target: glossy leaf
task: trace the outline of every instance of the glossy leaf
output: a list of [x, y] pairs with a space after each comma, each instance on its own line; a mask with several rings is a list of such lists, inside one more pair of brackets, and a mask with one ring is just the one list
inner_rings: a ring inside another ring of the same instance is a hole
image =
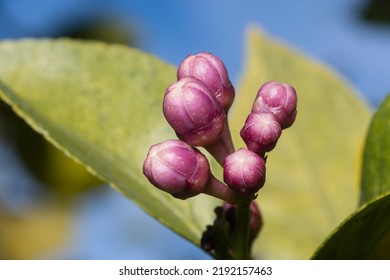
[[324, 244], [320, 247], [313, 257], [313, 259], [390, 259], [390, 221], [389, 217], [390, 209], [390, 192], [366, 204], [361, 207], [340, 225]]
[[[84, 43], [63, 40], [59, 41], [37, 41], [7, 42], [0, 45], [0, 73], [2, 96], [14, 109], [49, 140], [73, 158], [86, 164], [90, 170], [106, 180], [160, 221], [198, 245], [201, 233], [214, 217], [213, 208], [218, 202], [204, 195], [185, 201], [179, 201], [151, 187], [142, 174], [141, 167], [149, 145], [176, 137], [162, 116], [161, 103], [166, 86], [175, 79], [175, 69], [150, 56], [129, 48], [92, 43]], [[255, 258], [309, 258], [314, 250], [334, 227], [342, 221], [345, 216], [353, 211], [357, 200], [357, 183], [360, 152], [366, 127], [370, 116], [370, 110], [344, 81], [324, 66], [265, 36], [256, 30], [252, 30], [249, 43], [250, 47], [243, 82], [232, 110], [231, 127], [236, 147], [243, 146], [238, 133], [244, 123], [259, 86], [266, 81], [273, 79], [290, 83], [297, 89], [299, 98], [297, 123], [284, 132], [275, 150], [271, 152], [267, 165], [267, 182], [258, 197], [265, 221], [262, 234], [255, 244]]]
[[0, 44], [0, 89], [2, 98], [23, 118], [49, 141], [69, 156], [85, 165], [94, 174], [111, 183], [113, 187], [131, 199], [146, 211], [160, 221], [194, 243], [199, 243], [201, 234], [206, 224], [212, 222], [215, 200], [204, 196], [186, 201], [177, 200], [151, 186], [142, 173], [142, 164], [151, 145], [172, 138], [177, 138], [163, 117], [161, 106], [165, 88], [176, 79], [175, 68], [149, 55], [127, 47], [97, 43], [66, 40], [24, 40], [4, 42]]
[[269, 153], [267, 164], [267, 180], [265, 186], [260, 190], [258, 199], [264, 220], [263, 230], [255, 244], [255, 257], [277, 259], [305, 259], [310, 257], [314, 251], [335, 227], [348, 215], [353, 212], [357, 204], [361, 150], [370, 116], [370, 109], [343, 79], [326, 66], [307, 57], [293, 49], [268, 38], [261, 31], [251, 29], [245, 71], [231, 120], [232, 130], [238, 147], [244, 145], [237, 133], [244, 123], [246, 117], [249, 113], [258, 89], [262, 84], [270, 80], [276, 80], [289, 83], [295, 87], [298, 95], [298, 116], [292, 127], [284, 130], [275, 149]]
[[384, 101], [373, 117], [367, 136], [364, 152], [364, 157], [362, 171], [361, 192], [360, 203], [362, 204], [373, 199], [378, 196], [389, 191], [390, 191], [390, 94]]
[[45, 140], [42, 136], [37, 133], [21, 119], [5, 104], [1, 100], [0, 105], [0, 122], [2, 133], [2, 138], [13, 145], [19, 157], [30, 174], [44, 185], [49, 191], [68, 199], [73, 198], [82, 191], [96, 187], [103, 183], [86, 171], [84, 167], [76, 163]]

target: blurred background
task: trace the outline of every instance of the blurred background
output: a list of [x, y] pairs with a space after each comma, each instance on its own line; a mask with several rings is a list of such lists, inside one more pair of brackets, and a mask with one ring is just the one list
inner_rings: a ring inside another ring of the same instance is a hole
[[[98, 40], [132, 46], [153, 54], [174, 65], [178, 65], [186, 55], [206, 50], [217, 55], [225, 62], [233, 82], [237, 88], [243, 63], [245, 47], [245, 34], [248, 26], [256, 25], [272, 36], [282, 40], [312, 57], [325, 62], [344, 76], [373, 107], [378, 106], [390, 90], [390, 0], [333, 0], [321, 1], [299, 0], [295, 1], [279, 0], [270, 1], [252, 0], [206, 0], [188, 1], [170, 0], [166, 1], [86, 0], [0, 0], [0, 40], [24, 38], [70, 37], [88, 40]], [[12, 113], [6, 105], [0, 102], [0, 259], [210, 259], [207, 254], [150, 218], [128, 200], [91, 176], [48, 144]]]

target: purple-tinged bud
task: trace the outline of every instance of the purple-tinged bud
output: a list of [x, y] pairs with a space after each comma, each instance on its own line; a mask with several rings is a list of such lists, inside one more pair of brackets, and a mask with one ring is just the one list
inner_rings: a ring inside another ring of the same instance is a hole
[[296, 109], [297, 105], [297, 97], [295, 89], [291, 85], [274, 81], [270, 81], [261, 86], [258, 92], [252, 108], [252, 113], [261, 113], [270, 112], [274, 114], [276, 119], [279, 123], [282, 129], [290, 127], [293, 123], [296, 117], [297, 111]]
[[258, 235], [263, 225], [263, 221], [260, 209], [258, 206], [258, 205], [255, 200], [252, 200], [250, 206], [251, 215], [250, 222], [250, 229], [249, 227], [250, 233], [249, 231], [250, 236], [250, 240], [253, 241]]
[[151, 146], [143, 165], [143, 173], [154, 186], [168, 193], [177, 198], [184, 199], [197, 195], [203, 192], [209, 182], [210, 174], [210, 168], [207, 158], [198, 150], [179, 140], [170, 140]]
[[[261, 213], [259, 208], [255, 200], [252, 200], [250, 204], [250, 213], [251, 215], [249, 223], [249, 234], [250, 242], [252, 242], [258, 235], [263, 225], [263, 221]], [[236, 217], [236, 205], [225, 202], [223, 205], [223, 212], [227, 221], [229, 222], [230, 227], [233, 232], [235, 231]]]
[[178, 67], [177, 78], [180, 79], [187, 76], [191, 76], [202, 80], [211, 90], [227, 114], [233, 102], [235, 97], [235, 91], [229, 79], [227, 70], [224, 64], [219, 58], [212, 54], [207, 52], [200, 52], [199, 54], [187, 56]]
[[170, 85], [167, 89], [164, 97], [163, 106], [163, 112], [168, 122], [175, 131], [178, 138], [190, 145], [197, 146], [204, 146], [209, 145], [219, 140], [223, 130], [226, 116], [222, 108], [208, 87], [201, 81], [192, 77], [185, 77]]
[[223, 169], [223, 175], [225, 183], [234, 191], [241, 195], [251, 195], [257, 193], [261, 187], [265, 184], [265, 162], [263, 158], [257, 154], [245, 148], [241, 148], [241, 149], [226, 157], [224, 162]]
[[241, 129], [240, 134], [242, 138], [247, 145], [248, 149], [260, 155], [264, 156], [266, 152], [270, 151], [275, 147], [280, 136], [282, 131], [280, 124], [276, 120], [275, 116], [271, 113], [251, 113], [247, 118], [244, 127]]

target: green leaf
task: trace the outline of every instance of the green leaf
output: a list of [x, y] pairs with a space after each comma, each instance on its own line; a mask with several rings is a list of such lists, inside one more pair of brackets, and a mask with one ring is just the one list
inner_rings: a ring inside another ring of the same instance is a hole
[[258, 88], [270, 79], [289, 83], [296, 88], [298, 96], [298, 113], [296, 121], [291, 128], [284, 130], [276, 148], [270, 152], [267, 162], [267, 180], [265, 186], [260, 190], [258, 199], [264, 220], [264, 227], [255, 245], [255, 257], [275, 259], [305, 259], [310, 257], [314, 251], [326, 237], [344, 218], [355, 210], [358, 197], [358, 183], [361, 151], [371, 112], [368, 107], [342, 78], [327, 67], [278, 42], [270, 39], [257, 29], [252, 29], [250, 33], [249, 47], [244, 74], [231, 119], [232, 132], [237, 147], [245, 145], [237, 135], [249, 113]]
[[373, 199], [378, 196], [386, 192], [390, 191], [390, 110], [390, 95], [389, 95], [374, 115], [367, 136], [363, 158], [361, 186], [361, 192], [360, 203], [362, 204]]
[[82, 166], [76, 163], [59, 150], [45, 140], [42, 136], [37, 133], [12, 111], [4, 102], [0, 101], [0, 130], [3, 132], [1, 136], [8, 142], [13, 144], [15, 150], [29, 173], [44, 185], [46, 189], [65, 199], [70, 199], [75, 198], [77, 194], [88, 189], [99, 186], [103, 183], [92, 175]]
[[390, 209], [390, 193], [387, 193], [368, 203], [362, 206], [342, 223], [328, 239], [318, 250], [314, 255], [312, 259], [390, 259], [390, 221], [389, 217]]
[[49, 141], [73, 159], [84, 164], [92, 173], [107, 181], [116, 189], [131, 199], [151, 215], [186, 238], [197, 244], [206, 224], [213, 220], [213, 209], [217, 201], [203, 195], [192, 200], [180, 201], [154, 188], [142, 174], [142, 165], [150, 145], [176, 137], [163, 117], [162, 110], [162, 100], [166, 87], [176, 79], [175, 68], [152, 56], [127, 47], [88, 42], [65, 40], [23, 40], [0, 43], [0, 95], [16, 112]]
[[[19, 42], [5, 42], [0, 45], [0, 84], [1, 96], [21, 116], [47, 139], [74, 159], [85, 164], [91, 172], [103, 178], [161, 222], [198, 245], [201, 233], [214, 218], [213, 209], [219, 201], [203, 195], [184, 201], [177, 200], [151, 186], [144, 177], [141, 170], [143, 161], [150, 145], [176, 137], [162, 116], [161, 103], [166, 86], [175, 80], [175, 69], [151, 56], [129, 48], [95, 43], [83, 43], [66, 40], [54, 41], [47, 40], [37, 41], [26, 40]], [[267, 164], [267, 182], [258, 197], [265, 221], [263, 232], [255, 244], [255, 258], [309, 258], [314, 250], [333, 228], [342, 221], [345, 216], [353, 211], [357, 202], [357, 186], [360, 154], [365, 131], [369, 121], [370, 111], [343, 80], [322, 65], [267, 37], [253, 29], [250, 38], [250, 52], [247, 58], [246, 71], [232, 113], [230, 124], [236, 146], [244, 146], [238, 134], [250, 109], [258, 88], [264, 82], [273, 79], [291, 83], [297, 89], [299, 98], [299, 110], [296, 124], [284, 132], [275, 150], [271, 152]]]

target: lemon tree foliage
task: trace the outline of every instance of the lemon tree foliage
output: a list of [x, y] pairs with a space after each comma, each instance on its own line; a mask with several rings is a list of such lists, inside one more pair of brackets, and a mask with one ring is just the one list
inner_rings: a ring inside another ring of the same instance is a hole
[[[293, 85], [298, 93], [298, 116], [293, 127], [284, 132], [276, 150], [270, 152], [267, 161], [267, 181], [257, 198], [264, 220], [264, 227], [254, 246], [254, 258], [291, 259], [309, 259], [316, 250], [314, 258], [363, 258], [383, 255], [377, 246], [387, 244], [388, 227], [384, 220], [389, 216], [381, 210], [388, 208], [388, 196], [380, 194], [386, 190], [387, 174], [377, 183], [374, 174], [363, 177], [363, 206], [358, 209], [360, 168], [364, 140], [370, 120], [371, 110], [345, 81], [331, 69], [255, 29], [250, 29], [245, 64], [229, 121], [236, 148], [245, 146], [239, 135], [259, 87], [267, 81], [276, 80]], [[190, 241], [198, 245], [203, 231], [214, 219], [213, 209], [222, 202], [204, 195], [185, 200], [178, 200], [152, 187], [142, 173], [142, 165], [149, 147], [154, 144], [177, 137], [162, 115], [162, 100], [166, 87], [176, 80], [176, 68], [151, 55], [132, 48], [93, 42], [61, 40], [33, 40], [7, 41], [0, 43], [0, 95], [25, 121], [60, 150], [137, 204], [156, 219]], [[377, 117], [381, 124], [372, 126], [377, 136], [367, 141], [364, 168], [375, 174], [375, 162], [387, 156], [372, 152], [378, 141], [384, 145], [386, 141], [385, 129], [386, 117]], [[378, 232], [367, 235], [370, 240], [365, 248], [356, 248], [363, 232], [371, 232], [377, 225], [383, 225]], [[368, 222], [379, 210], [381, 214], [373, 225]], [[212, 168], [219, 176], [221, 171], [213, 161]], [[342, 248], [346, 240], [351, 241]], [[342, 254], [349, 250], [350, 254]]]

